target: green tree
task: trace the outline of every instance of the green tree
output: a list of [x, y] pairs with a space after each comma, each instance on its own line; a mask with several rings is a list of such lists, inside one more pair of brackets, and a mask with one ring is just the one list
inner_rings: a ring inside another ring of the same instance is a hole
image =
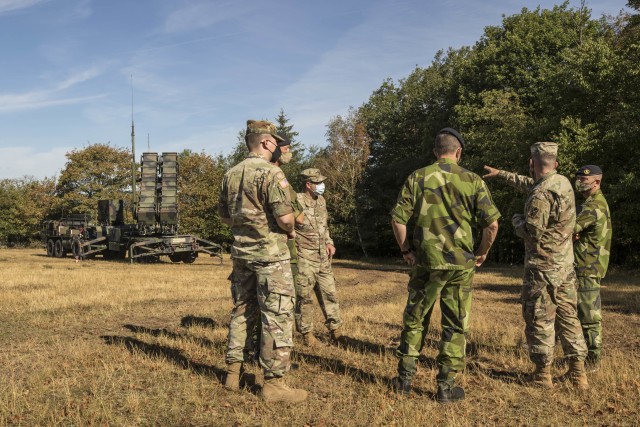
[[185, 150], [179, 154], [180, 173], [178, 179], [178, 200], [180, 216], [180, 229], [182, 233], [192, 233], [217, 243], [231, 243], [232, 237], [229, 228], [221, 222], [217, 212], [217, 208], [220, 189], [225, 170], [225, 163], [222, 156], [214, 157], [204, 153], [195, 153], [189, 150]]
[[103, 199], [120, 199], [125, 200], [125, 204], [131, 205], [131, 153], [128, 149], [114, 147], [108, 144], [98, 144], [89, 145], [81, 149], [75, 149], [66, 154], [67, 162], [59, 177], [57, 188], [57, 194], [61, 199], [61, 206], [65, 215], [77, 213], [84, 214], [90, 214], [95, 218], [97, 214], [97, 201]]

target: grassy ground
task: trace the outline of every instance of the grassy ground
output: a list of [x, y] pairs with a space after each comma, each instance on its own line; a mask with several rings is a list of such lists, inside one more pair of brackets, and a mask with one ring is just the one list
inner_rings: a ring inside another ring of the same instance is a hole
[[[76, 263], [69, 259], [46, 258], [41, 250], [0, 250], [0, 425], [199, 425], [269, 426], [568, 425], [640, 425], [640, 291], [637, 275], [611, 274], [603, 291], [606, 353], [601, 370], [589, 375], [591, 389], [581, 394], [560, 381], [552, 392], [523, 386], [521, 377], [531, 369], [523, 342], [523, 322], [518, 301], [521, 267], [484, 268], [476, 275], [467, 370], [459, 379], [468, 392], [466, 402], [442, 406], [434, 402], [435, 359], [439, 334], [439, 312], [437, 308], [415, 382], [416, 389], [410, 398], [397, 398], [389, 388], [397, 366], [393, 351], [401, 329], [400, 322], [406, 294], [407, 272], [398, 264], [368, 264], [343, 261], [334, 262], [346, 338], [342, 346], [329, 345], [319, 308], [316, 312], [317, 337], [324, 342], [318, 349], [304, 348], [296, 336], [295, 363], [299, 366], [286, 377], [289, 384], [309, 390], [311, 398], [302, 405], [266, 404], [259, 398], [260, 370], [250, 365], [246, 389], [239, 393], [228, 392], [220, 385], [224, 370], [223, 355], [231, 305], [227, 278], [230, 272], [230, 260], [218, 267], [210, 258], [199, 258], [193, 265], [177, 264], [136, 265], [98, 260]], [[557, 379], [565, 370], [559, 352], [554, 374]]]

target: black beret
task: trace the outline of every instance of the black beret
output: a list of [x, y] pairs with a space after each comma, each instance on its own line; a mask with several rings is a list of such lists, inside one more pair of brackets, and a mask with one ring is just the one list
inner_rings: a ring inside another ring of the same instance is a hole
[[603, 174], [601, 169], [599, 166], [593, 165], [585, 165], [578, 169], [576, 176], [584, 176], [601, 175]]
[[286, 146], [291, 145], [291, 141], [289, 137], [287, 135], [280, 133], [277, 135], [283, 140], [277, 140], [278, 146]]
[[465, 148], [466, 143], [464, 139], [455, 129], [446, 127], [442, 129], [438, 132], [438, 136], [440, 134], [449, 134], [455, 137], [460, 143], [462, 148]]

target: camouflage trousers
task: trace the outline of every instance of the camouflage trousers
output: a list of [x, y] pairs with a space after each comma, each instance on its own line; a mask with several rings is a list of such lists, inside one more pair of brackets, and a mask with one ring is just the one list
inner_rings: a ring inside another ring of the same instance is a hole
[[297, 330], [303, 334], [310, 333], [313, 329], [313, 294], [315, 294], [325, 319], [325, 325], [329, 331], [337, 329], [342, 325], [336, 289], [335, 282], [329, 259], [328, 258], [317, 261], [310, 260], [302, 257], [298, 257], [298, 270], [296, 280], [296, 307], [295, 314]]
[[535, 269], [525, 269], [521, 301], [523, 316], [525, 323], [525, 335], [528, 343], [530, 359], [536, 364], [547, 366], [553, 362], [556, 331], [560, 339], [565, 357], [578, 360], [584, 360], [587, 353], [587, 349], [578, 317], [576, 306], [577, 302], [576, 279], [575, 272], [572, 268], [552, 271], [542, 271]]
[[403, 327], [400, 344], [395, 354], [400, 358], [398, 365], [398, 377], [404, 380], [410, 380], [415, 376], [417, 369], [417, 360], [422, 350], [428, 330], [430, 319], [436, 301], [440, 295], [441, 320], [442, 332], [438, 355], [436, 361], [439, 369], [436, 379], [439, 384], [453, 385], [458, 372], [465, 368], [466, 337], [469, 324], [472, 299], [472, 282], [475, 269], [455, 270], [429, 270], [418, 266], [413, 268], [408, 286], [408, 297], [403, 316]]
[[594, 277], [584, 277], [580, 276], [577, 278], [578, 288], [578, 296], [577, 313], [581, 324], [583, 335], [585, 339], [588, 351], [587, 356], [587, 360], [595, 362], [599, 361], [601, 357], [602, 347], [602, 319], [600, 289], [600, 278]]
[[292, 334], [293, 330], [294, 289], [289, 261], [263, 262], [234, 259], [231, 280], [231, 290], [234, 306], [231, 316], [227, 346], [226, 363], [242, 362], [249, 360], [249, 352], [255, 347], [253, 332], [260, 324], [260, 354], [259, 361], [264, 371], [264, 378], [282, 377], [290, 368], [290, 353], [293, 346]]

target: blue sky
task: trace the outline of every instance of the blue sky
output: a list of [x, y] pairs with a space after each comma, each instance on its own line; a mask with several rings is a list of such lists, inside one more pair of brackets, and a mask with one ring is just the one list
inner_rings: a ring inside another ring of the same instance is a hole
[[[0, 160], [0, 178], [16, 178], [28, 175], [38, 178], [56, 176], [65, 165], [65, 152], [94, 143], [108, 143], [118, 147], [129, 147], [132, 106], [131, 75], [133, 79], [133, 100], [137, 156], [150, 145], [151, 151], [180, 151], [186, 148], [211, 154], [229, 153], [248, 118], [273, 120], [282, 108], [300, 135], [298, 140], [306, 145], [325, 145], [325, 128], [330, 119], [364, 103], [386, 78], [402, 79], [417, 66], [428, 67], [437, 50], [475, 44], [487, 25], [500, 25], [502, 16], [537, 7], [550, 8], [561, 1], [435, 0], [272, 1], [178, 0], [0, 0]], [[625, 7], [626, 0], [587, 0], [592, 16], [615, 15]], [[578, 8], [580, 0], [572, 0], [571, 4]]]

